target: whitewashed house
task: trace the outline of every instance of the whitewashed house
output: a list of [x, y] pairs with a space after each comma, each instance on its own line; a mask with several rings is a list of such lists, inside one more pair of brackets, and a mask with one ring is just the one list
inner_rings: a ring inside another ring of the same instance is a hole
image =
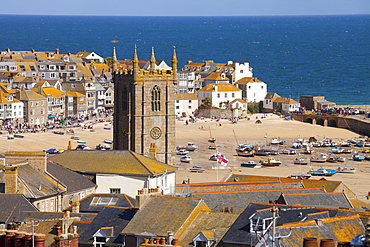
[[285, 99], [282, 103], [282, 112], [284, 113], [288, 113], [292, 112], [299, 111], [300, 107], [300, 103], [297, 101], [293, 99], [289, 98], [285, 98]]
[[175, 94], [175, 112], [176, 116], [182, 116], [184, 117], [193, 116], [194, 112], [198, 107], [198, 98], [196, 94], [192, 93], [177, 93], [179, 94]]
[[155, 188], [159, 187], [163, 194], [170, 194], [174, 192], [175, 184], [175, 167], [127, 150], [108, 150], [103, 152], [94, 150], [90, 151], [79, 151], [73, 150], [66, 151], [51, 158], [52, 162], [89, 177], [97, 184], [96, 193], [123, 193], [135, 198], [138, 190]]
[[242, 95], [242, 90], [233, 85], [229, 83], [211, 83], [197, 91], [198, 98], [199, 102], [202, 102], [207, 97], [211, 99], [212, 101], [212, 106], [222, 108], [226, 108], [229, 104], [231, 102], [235, 100], [236, 99], [241, 99]]
[[76, 54], [77, 56], [85, 59], [91, 61], [95, 62], [104, 63], [104, 58], [103, 58], [94, 52], [89, 52], [83, 51], [85, 52], [79, 52]]
[[247, 102], [258, 102], [263, 101], [267, 93], [267, 84], [259, 80], [255, 77], [245, 77], [240, 79], [235, 83], [237, 87], [243, 90], [242, 95], [242, 99]]
[[15, 120], [20, 119], [18, 120], [23, 121], [24, 111], [23, 112], [24, 103], [21, 101], [15, 98], [10, 94], [5, 93], [2, 91], [0, 91], [0, 120], [7, 120], [7, 119], [11, 120]]

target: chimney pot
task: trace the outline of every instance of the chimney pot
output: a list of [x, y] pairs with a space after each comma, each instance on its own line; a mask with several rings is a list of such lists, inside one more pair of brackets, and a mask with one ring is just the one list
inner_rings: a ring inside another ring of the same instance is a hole
[[172, 245], [177, 246], [179, 245], [179, 240], [176, 238], [174, 238], [172, 242]]
[[334, 241], [333, 239], [321, 239], [320, 243], [320, 247], [333, 247], [335, 246]]
[[309, 237], [305, 237], [303, 240], [303, 247], [318, 247], [318, 245], [317, 238]]
[[161, 238], [159, 243], [162, 245], [165, 245], [166, 243], [166, 239], [165, 238]]
[[149, 244], [154, 244], [154, 239], [152, 238], [149, 239]]

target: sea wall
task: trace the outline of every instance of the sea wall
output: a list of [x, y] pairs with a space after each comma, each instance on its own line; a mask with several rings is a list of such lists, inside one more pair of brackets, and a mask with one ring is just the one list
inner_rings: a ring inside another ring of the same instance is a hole
[[354, 118], [340, 116], [336, 116], [328, 115], [330, 116], [316, 115], [295, 114], [291, 114], [291, 117], [298, 121], [325, 126], [342, 128], [347, 129], [359, 134], [360, 135], [370, 136], [370, 121], [366, 119]]

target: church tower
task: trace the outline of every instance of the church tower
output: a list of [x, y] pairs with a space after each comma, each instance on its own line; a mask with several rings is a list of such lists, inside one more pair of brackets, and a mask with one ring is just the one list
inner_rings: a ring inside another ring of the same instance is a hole
[[153, 150], [155, 150], [155, 156], [157, 160], [169, 164], [174, 164], [175, 140], [175, 111], [174, 107], [175, 101], [174, 97], [175, 93], [177, 66], [176, 50], [174, 46], [172, 61], [172, 70], [160, 70], [156, 68], [156, 61], [153, 47], [150, 62], [150, 67], [146, 70], [140, 68], [136, 45], [132, 61], [132, 68], [122, 69], [117, 69], [117, 65], [116, 57], [113, 58], [114, 69], [112, 73], [114, 86], [114, 129], [113, 133], [114, 145], [114, 150], [130, 150], [143, 155], [153, 157]]

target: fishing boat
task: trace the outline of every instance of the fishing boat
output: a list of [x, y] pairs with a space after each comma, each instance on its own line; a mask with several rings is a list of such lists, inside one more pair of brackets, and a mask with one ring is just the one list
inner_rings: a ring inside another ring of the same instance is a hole
[[217, 146], [215, 145], [209, 145], [208, 149], [217, 149]]
[[345, 162], [346, 158], [344, 157], [338, 157], [337, 160], [339, 162]]
[[185, 149], [181, 149], [179, 150], [178, 150], [176, 154], [179, 155], [185, 155], [189, 153], [190, 152]]
[[336, 170], [330, 169], [318, 168], [320, 169], [315, 170], [311, 170], [307, 173], [310, 174], [313, 176], [331, 176], [337, 173], [337, 171]]
[[286, 149], [282, 149], [280, 152], [280, 153], [290, 155], [295, 155], [296, 154], [296, 150]]
[[312, 162], [321, 163], [325, 163], [328, 157], [325, 155], [327, 154], [321, 153], [319, 157], [311, 157], [310, 161]]
[[294, 160], [294, 164], [301, 165], [307, 165], [309, 162], [309, 160], [305, 158], [297, 158]]
[[192, 159], [191, 157], [186, 155], [187, 156], [184, 156], [180, 158], [180, 162], [189, 163], [193, 160]]
[[312, 176], [310, 174], [302, 172], [298, 173], [293, 173], [292, 175], [288, 176], [288, 178], [299, 179], [308, 179]]
[[86, 144], [86, 141], [78, 140], [77, 139], [77, 143]]
[[277, 138], [272, 138], [272, 140], [270, 144], [273, 145], [281, 145], [285, 144], [285, 141], [281, 140]]
[[266, 161], [260, 161], [260, 164], [264, 166], [279, 166], [283, 163], [279, 160], [274, 159], [276, 158], [268, 158], [268, 160]]
[[204, 172], [205, 170], [205, 169], [198, 166], [194, 166], [188, 169], [192, 172]]
[[343, 173], [354, 174], [356, 172], [356, 168], [352, 167], [351, 168], [347, 167], [338, 167], [337, 169], [337, 173]]
[[23, 135], [15, 134], [14, 133], [14, 137], [17, 138], [24, 138], [24, 136]]
[[218, 159], [216, 155], [211, 155], [213, 156], [210, 156], [209, 160], [215, 161], [219, 160]]
[[72, 136], [71, 139], [75, 140], [79, 140], [80, 138], [77, 136]]
[[308, 146], [306, 146], [304, 152], [302, 153], [306, 154], [310, 154], [314, 153], [314, 150], [310, 149], [310, 147]]
[[249, 147], [240, 147], [236, 149], [237, 154], [238, 156], [251, 157], [255, 157], [253, 156], [257, 153], [256, 152], [253, 148], [252, 146], [247, 146]]
[[60, 135], [64, 135], [65, 133], [66, 132], [58, 131], [53, 131], [52, 133]]
[[353, 153], [352, 159], [355, 161], [361, 161], [365, 160], [365, 155], [361, 155], [357, 153], [355, 153], [354, 155]]
[[338, 162], [338, 158], [336, 157], [330, 156], [332, 157], [328, 157], [326, 161], [329, 162], [334, 163]]
[[262, 168], [262, 165], [252, 160], [246, 162], [242, 162], [241, 164], [241, 167], [258, 168]]
[[113, 141], [109, 140], [104, 140], [104, 143], [111, 144], [113, 144]]
[[188, 142], [187, 146], [185, 147], [187, 151], [194, 151], [199, 147], [197, 146], [193, 143], [192, 142]]

